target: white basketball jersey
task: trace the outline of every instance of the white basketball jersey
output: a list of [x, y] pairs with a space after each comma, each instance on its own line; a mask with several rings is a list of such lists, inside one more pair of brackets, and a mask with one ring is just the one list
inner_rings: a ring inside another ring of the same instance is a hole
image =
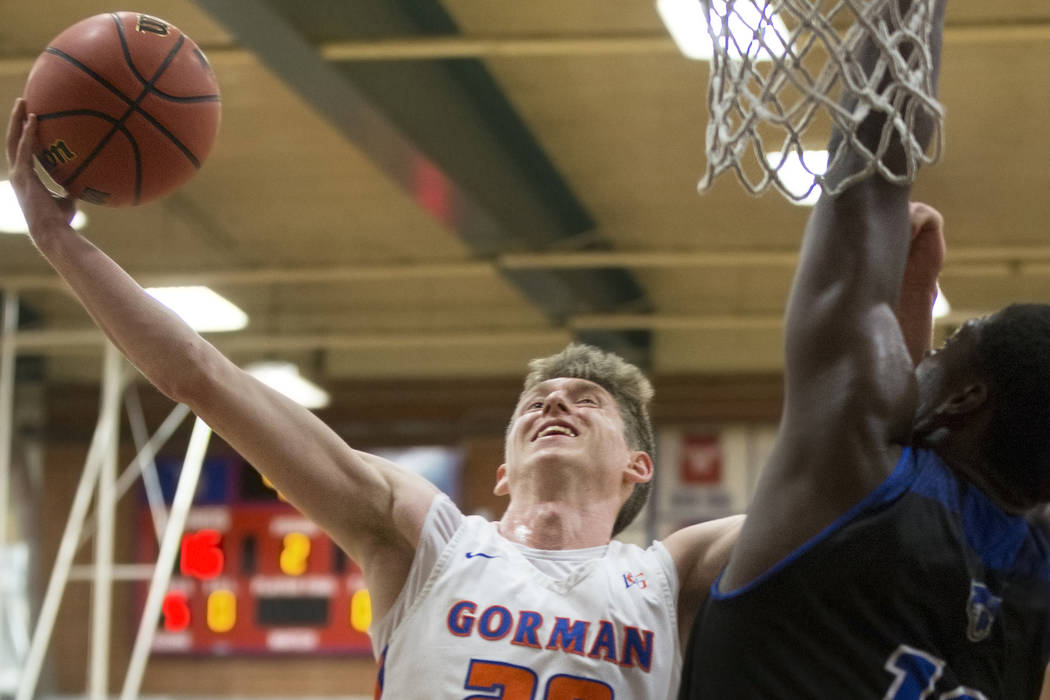
[[377, 696], [386, 700], [492, 698], [507, 700], [664, 700], [676, 697], [681, 661], [676, 625], [677, 574], [668, 551], [657, 541], [648, 550], [614, 541], [605, 547], [568, 551], [537, 551], [512, 543], [499, 534], [497, 524], [476, 516], [464, 517], [446, 497], [438, 496], [428, 515], [409, 580], [390, 614], [373, 628], [373, 644], [380, 662]]

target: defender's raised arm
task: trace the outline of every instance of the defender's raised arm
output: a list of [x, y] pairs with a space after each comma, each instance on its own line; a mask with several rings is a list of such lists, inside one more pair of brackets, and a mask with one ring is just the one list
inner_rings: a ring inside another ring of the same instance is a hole
[[[732, 588], [755, 578], [830, 523], [878, 485], [892, 467], [892, 461], [870, 446], [908, 440], [915, 396], [912, 358], [897, 315], [912, 237], [908, 186], [893, 183], [877, 172], [832, 197], [822, 196], [809, 219], [786, 312], [785, 403], [776, 448], [760, 479], [750, 511], [762, 515], [748, 519], [722, 584]], [[829, 147], [834, 165], [825, 178], [831, 187], [863, 168], [867, 160], [863, 150], [874, 150], [884, 135], [885, 116], [875, 111], [851, 135], [834, 131]], [[878, 49], [870, 38], [860, 46], [857, 61], [874, 83], [890, 81], [888, 73], [876, 73]], [[937, 2], [930, 35], [933, 79], [936, 83], [945, 2]], [[899, 132], [894, 129], [886, 165], [903, 169], [905, 159]], [[919, 109], [913, 136], [923, 144], [931, 138], [932, 124], [924, 122], [925, 113]], [[928, 321], [915, 331], [915, 314], [905, 313], [908, 335], [914, 338], [928, 332]], [[844, 109], [853, 108], [847, 96]]]

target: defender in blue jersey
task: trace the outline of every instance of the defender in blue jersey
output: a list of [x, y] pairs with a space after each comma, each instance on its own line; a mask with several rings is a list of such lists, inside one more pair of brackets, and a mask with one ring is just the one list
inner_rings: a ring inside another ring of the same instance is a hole
[[[1050, 651], [1050, 553], [1046, 533], [1028, 516], [1050, 500], [1050, 306], [1018, 304], [966, 324], [937, 352], [928, 353], [936, 279], [945, 253], [940, 215], [925, 205], [909, 204], [909, 189], [874, 175], [833, 197], [823, 197], [810, 217], [787, 310], [785, 406], [776, 445], [761, 476], [737, 545], [694, 626], [679, 698], [724, 700], [783, 699], [1033, 699], [1039, 696]], [[882, 126], [870, 117], [856, 136], [872, 150]], [[933, 51], [936, 76], [945, 6], [937, 1]], [[857, 170], [862, 159], [851, 152], [852, 161], [829, 173], [833, 181]], [[852, 149], [853, 141], [834, 135], [831, 148]], [[917, 135], [927, 143], [931, 132], [921, 123]], [[918, 309], [925, 317], [925, 328], [913, 318]], [[858, 56], [873, 58], [869, 45]]]

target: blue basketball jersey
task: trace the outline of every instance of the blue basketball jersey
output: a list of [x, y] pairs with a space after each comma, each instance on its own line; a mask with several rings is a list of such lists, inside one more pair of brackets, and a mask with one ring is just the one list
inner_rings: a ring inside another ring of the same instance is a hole
[[973, 485], [957, 477], [929, 450], [905, 449], [892, 475], [867, 498], [758, 579], [735, 591], [721, 591], [717, 581], [691, 635], [680, 699], [894, 699], [945, 698], [981, 700], [1038, 698], [1050, 651], [1050, 551], [1046, 534], [1023, 518], [1006, 514]]

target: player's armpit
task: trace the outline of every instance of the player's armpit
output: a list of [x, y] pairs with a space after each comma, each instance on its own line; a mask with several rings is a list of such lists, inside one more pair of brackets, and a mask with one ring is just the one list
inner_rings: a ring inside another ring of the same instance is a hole
[[694, 620], [707, 598], [710, 588], [727, 563], [745, 519], [742, 514], [689, 526], [673, 533], [662, 541], [675, 563], [679, 578], [678, 615], [679, 634], [684, 646]]

